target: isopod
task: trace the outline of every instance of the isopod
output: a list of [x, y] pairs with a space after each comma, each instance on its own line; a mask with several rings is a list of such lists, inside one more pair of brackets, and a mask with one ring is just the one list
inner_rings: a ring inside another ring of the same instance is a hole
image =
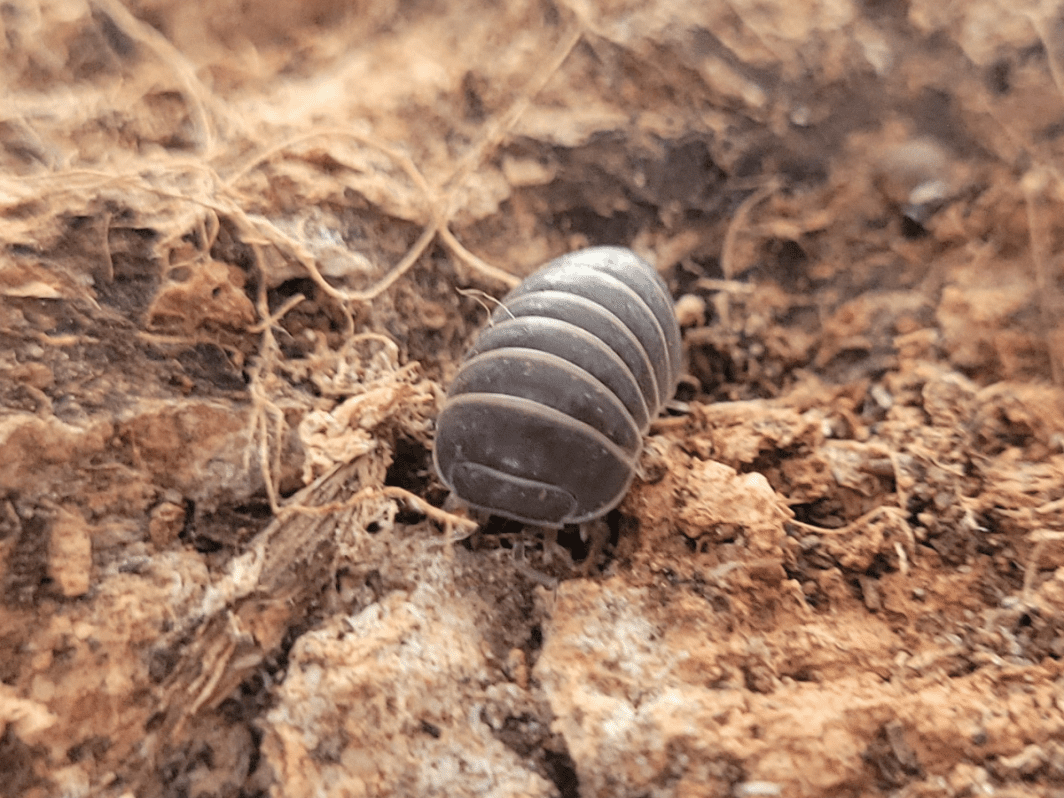
[[630, 250], [622, 247], [594, 247], [563, 255], [532, 274], [506, 296], [465, 357], [451, 385], [437, 425], [433, 459], [441, 480], [456, 496], [471, 506], [526, 523], [555, 528], [597, 518], [619, 504], [632, 480], [646, 428], [676, 389], [682, 357], [680, 333], [667, 287], [653, 268]]

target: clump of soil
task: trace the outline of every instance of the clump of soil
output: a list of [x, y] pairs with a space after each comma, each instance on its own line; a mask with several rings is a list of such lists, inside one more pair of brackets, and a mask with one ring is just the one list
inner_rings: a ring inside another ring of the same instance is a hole
[[[0, 80], [9, 88], [0, 127], [0, 795], [366, 796], [1057, 795], [1064, 780], [1064, 231], [1061, 20], [1052, 9], [1003, 8], [999, 3], [690, 2], [283, 2], [279, 4], [13, 0], [1, 8]], [[676, 296], [688, 366], [675, 403], [650, 430], [636, 483], [622, 505], [593, 528], [549, 534], [455, 512], [430, 465], [434, 419], [463, 352], [497, 296], [560, 252], [595, 244], [628, 245], [655, 264]]]

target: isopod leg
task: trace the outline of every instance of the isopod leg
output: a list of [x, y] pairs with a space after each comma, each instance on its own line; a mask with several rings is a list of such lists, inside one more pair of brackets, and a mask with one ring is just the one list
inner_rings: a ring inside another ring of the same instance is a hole
[[601, 555], [610, 537], [610, 529], [604, 518], [598, 518], [580, 524], [580, 534], [582, 541], [589, 542], [588, 553], [585, 559], [579, 568], [581, 575], [587, 576], [595, 571]]
[[548, 565], [552, 563], [555, 553], [567, 556], [568, 552], [558, 545], [557, 540], [558, 529], [554, 528], [542, 528], [541, 531], [543, 542], [543, 561], [544, 565]]

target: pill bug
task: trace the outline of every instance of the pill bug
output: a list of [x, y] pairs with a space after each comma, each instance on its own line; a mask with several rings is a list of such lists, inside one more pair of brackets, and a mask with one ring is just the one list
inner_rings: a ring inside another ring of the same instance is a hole
[[467, 354], [448, 391], [447, 400], [438, 419], [433, 457], [438, 474], [450, 490], [469, 505], [526, 523], [555, 527], [594, 519], [619, 504], [630, 484], [648, 425], [675, 390], [682, 357], [680, 334], [668, 289], [653, 268], [625, 247], [595, 247], [563, 255], [532, 274], [506, 296]]

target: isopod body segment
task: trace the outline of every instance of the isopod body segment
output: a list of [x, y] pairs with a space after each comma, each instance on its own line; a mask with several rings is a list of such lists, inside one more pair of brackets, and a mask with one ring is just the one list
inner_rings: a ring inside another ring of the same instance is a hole
[[469, 351], [451, 385], [438, 421], [433, 456], [441, 480], [465, 503], [518, 521], [550, 527], [594, 519], [619, 504], [632, 478], [646, 428], [675, 390], [682, 358], [680, 333], [667, 287], [654, 269], [630, 250], [622, 247], [595, 247], [563, 255], [532, 274], [506, 296]]

